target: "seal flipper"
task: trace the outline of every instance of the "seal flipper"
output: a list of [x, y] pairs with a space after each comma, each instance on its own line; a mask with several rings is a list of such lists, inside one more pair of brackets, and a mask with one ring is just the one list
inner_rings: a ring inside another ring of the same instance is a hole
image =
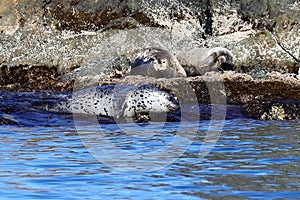
[[61, 99], [63, 100], [55, 101], [42, 101], [32, 102], [31, 104], [32, 108], [33, 108], [37, 110], [45, 111], [49, 112], [64, 113], [71, 113], [67, 108], [67, 99]]

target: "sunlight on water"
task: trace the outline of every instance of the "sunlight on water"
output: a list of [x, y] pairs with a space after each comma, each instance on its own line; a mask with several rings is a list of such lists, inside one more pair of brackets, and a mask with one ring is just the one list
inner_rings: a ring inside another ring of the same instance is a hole
[[[258, 121], [247, 119], [225, 121], [224, 129], [215, 146], [206, 157], [200, 159], [198, 154], [205, 136], [205, 129], [209, 123], [205, 121], [198, 123], [186, 124], [186, 130], [196, 127], [199, 131], [195, 132], [186, 131], [186, 137], [194, 139], [187, 151], [172, 163], [157, 171], [142, 173], [138, 171], [126, 172], [119, 171], [95, 158], [84, 145], [73, 124], [66, 121], [64, 126], [61, 122], [52, 126], [28, 126], [6, 125], [0, 126], [0, 135], [1, 139], [0, 150], [1, 165], [0, 174], [0, 191], [1, 199], [157, 199], [225, 199], [276, 199], [280, 198], [291, 199], [299, 196], [300, 181], [299, 130], [299, 121], [282, 122], [264, 121]], [[99, 126], [105, 133], [108, 140], [116, 144], [125, 151], [129, 151], [139, 154], [143, 152], [150, 152], [162, 148], [174, 138], [178, 124], [172, 123], [164, 126], [164, 131], [155, 130], [155, 123], [152, 129], [158, 132], [151, 137], [134, 137], [117, 130], [116, 125], [108, 124]], [[79, 127], [88, 132], [95, 133], [95, 128]], [[132, 160], [136, 165], [143, 164], [143, 160]], [[114, 158], [115, 155], [105, 155]], [[153, 163], [160, 162], [154, 159]], [[161, 123], [156, 125], [161, 127]], [[91, 137], [95, 137], [93, 133]]]

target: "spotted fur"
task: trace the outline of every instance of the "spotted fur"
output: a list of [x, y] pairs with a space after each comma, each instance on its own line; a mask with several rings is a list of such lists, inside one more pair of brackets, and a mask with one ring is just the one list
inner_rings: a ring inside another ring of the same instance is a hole
[[161, 90], [151, 85], [141, 85], [136, 87], [123, 85], [109, 85], [107, 86], [103, 86], [88, 88], [74, 93], [56, 104], [52, 109], [52, 111], [82, 114], [88, 114], [105, 116], [116, 117], [133, 117], [135, 114], [148, 112], [149, 113], [157, 113], [174, 111], [179, 107], [178, 103], [170, 93]]

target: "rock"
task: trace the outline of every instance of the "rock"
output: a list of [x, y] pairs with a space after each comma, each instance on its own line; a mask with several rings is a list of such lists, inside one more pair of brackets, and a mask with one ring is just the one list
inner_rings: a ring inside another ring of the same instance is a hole
[[271, 103], [273, 104], [268, 103], [256, 102], [258, 103], [253, 103], [243, 106], [246, 108], [246, 112], [248, 112], [248, 116], [256, 119], [265, 120], [293, 120], [299, 118], [300, 114], [300, 108], [299, 110], [300, 102], [300, 101], [280, 101], [282, 102]]
[[2, 0], [0, 3], [0, 30], [1, 32], [5, 32], [7, 34], [12, 34], [16, 31], [19, 26], [18, 17], [18, 13], [16, 9], [16, 3], [15, 1], [7, 0]]
[[284, 120], [285, 116], [285, 111], [283, 107], [281, 106], [275, 106], [273, 105], [269, 111], [269, 113], [265, 112], [261, 117], [261, 119], [266, 120]]
[[68, 82], [64, 83], [60, 82], [60, 76], [56, 67], [51, 67], [47, 68], [42, 66], [31, 66], [23, 65], [25, 66], [11, 67], [2, 67], [0, 70], [0, 77], [1, 75], [0, 84], [0, 90], [19, 91], [29, 91], [44, 90], [63, 91], [72, 90], [73, 82]]
[[[238, 1], [234, 3], [229, 3], [225, 5], [223, 14], [218, 7], [214, 7], [214, 14], [220, 18], [213, 23], [219, 26], [213, 31], [220, 34], [210, 39], [206, 40], [204, 45], [209, 47], [222, 46], [231, 49], [236, 58], [237, 71], [244, 72], [248, 72], [255, 69], [257, 67], [264, 68], [268, 71], [277, 71], [285, 73], [296, 73], [300, 64], [299, 59], [300, 54], [299, 51], [300, 47], [299, 40], [299, 22], [300, 24], [299, 12], [300, 6], [299, 1], [292, 0], [288, 1], [273, 0], [269, 1], [244, 1]], [[227, 17], [226, 13], [233, 13], [234, 23], [230, 22], [231, 17]], [[229, 24], [230, 29], [226, 29], [225, 25]], [[231, 28], [235, 25], [242, 28]], [[238, 15], [234, 12], [237, 11]], [[240, 20], [244, 21], [243, 24]]]
[[268, 22], [268, 20], [271, 20], [291, 9], [295, 9], [299, 8], [299, 2], [296, 0], [288, 0], [284, 1], [280, 0], [266, 0], [258, 1], [244, 0], [239, 3], [240, 7], [239, 11], [245, 19], [246, 18], [254, 20], [255, 19], [266, 25]]
[[[60, 0], [52, 0], [44, 7], [47, 11], [47, 16], [56, 20], [55, 26], [61, 30], [72, 30], [76, 31], [87, 30], [98, 30], [104, 28], [112, 21], [124, 18], [131, 17], [139, 23], [151, 27], [163, 27], [185, 22], [186, 28], [193, 27], [201, 27], [198, 24], [196, 9], [200, 10], [205, 8], [206, 4], [197, 4], [198, 8], [194, 5], [190, 6], [190, 8], [180, 0], [173, 1], [171, 2], [166, 0], [160, 1], [151, 0], [147, 1], [139, 0], [135, 1], [127, 0], [122, 1], [112, 0], [99, 1], [89, 0], [83, 1], [75, 0], [58, 1]], [[201, 17], [204, 18], [203, 14]]]
[[[300, 12], [296, 10], [291, 10], [281, 15], [276, 19], [275, 26], [271, 31], [272, 31], [276, 40], [280, 46], [294, 61], [298, 62], [298, 66], [300, 66], [300, 33]], [[293, 69], [293, 72], [296, 72], [296, 69]]]
[[[227, 48], [231, 49], [236, 58], [235, 64], [241, 72], [248, 72], [258, 66], [267, 70], [268, 71], [276, 71], [284, 73], [288, 73], [291, 72], [295, 73], [295, 68], [298, 68], [299, 64], [288, 52], [281, 48], [276, 39], [272, 33], [268, 31], [262, 31], [254, 36], [243, 40], [237, 45]], [[296, 47], [296, 44], [293, 46]]]
[[[98, 80], [98, 85], [115, 84], [125, 84], [132, 85], [149, 84], [154, 85], [159, 88], [170, 92], [178, 96], [191, 98], [197, 96], [197, 101], [201, 104], [239, 105], [245, 110], [244, 116], [256, 119], [272, 119], [283, 120], [300, 118], [300, 108], [299, 104], [300, 100], [300, 81], [294, 76], [285, 75], [278, 73], [270, 73], [266, 75], [268, 79], [254, 79], [249, 75], [242, 73], [238, 73], [230, 71], [226, 71], [222, 74], [215, 72], [208, 72], [203, 76], [183, 78], [157, 79], [152, 77], [134, 76], [127, 76], [122, 79], [102, 79]], [[84, 83], [81, 87], [86, 87]], [[282, 112], [281, 106], [285, 110]]]
[[130, 29], [137, 28], [139, 26], [139, 22], [135, 19], [132, 17], [121, 17], [123, 18], [116, 19], [109, 22], [105, 27], [106, 28], [101, 29], [101, 31], [106, 31], [116, 29], [121, 29], [119, 30], [126, 29]]
[[88, 77], [101, 76], [120, 77], [124, 74], [129, 70], [130, 64], [129, 60], [124, 56], [120, 56], [116, 55], [110, 59], [92, 59], [85, 63], [83, 66], [63, 75], [61, 80], [64, 82], [75, 80], [80, 81], [81, 78]]
[[[270, 115], [273, 106], [281, 107], [288, 113], [284, 100], [291, 100], [298, 101], [300, 71], [299, 34], [299, 14], [300, 4], [298, 0], [281, 0], [245, 1], [191, 0], [187, 1], [179, 0], [146, 1], [142, 0], [133, 1], [129, 0], [108, 0], [100, 1], [88, 0], [84, 1], [74, 0], [59, 1], [55, 0], [40, 1], [22, 0], [2, 0], [0, 6], [0, 88], [18, 91], [30, 91], [40, 89], [65, 90], [72, 90], [74, 80], [88, 84], [94, 84], [100, 76], [102, 84], [128, 80], [128, 78], [118, 79], [128, 68], [127, 61], [133, 62], [137, 52], [146, 47], [156, 47], [165, 49], [172, 53], [176, 53], [193, 48], [204, 48], [223, 47], [229, 49], [235, 57], [235, 71], [245, 74], [226, 72], [222, 74], [210, 72], [201, 77], [189, 77], [185, 79], [192, 85], [203, 103], [209, 103], [209, 96], [205, 81], [219, 83], [223, 81], [226, 90], [220, 89], [226, 96], [229, 104], [254, 105], [249, 111], [254, 118], [261, 118], [262, 114]], [[150, 78], [142, 81], [150, 81], [163, 87], [171, 88], [175, 85], [168, 80], [154, 80]], [[266, 101], [268, 109], [260, 107]], [[298, 79], [289, 73], [298, 74]], [[66, 81], [62, 83], [61, 76]], [[282, 73], [278, 75], [274, 71]]]
[[[83, 1], [74, 0], [60, 1], [55, 0], [47, 1], [34, 1], [24, 0], [20, 1], [6, 0], [0, 12], [3, 16], [0, 22], [0, 27], [6, 27], [1, 37], [0, 66], [13, 66], [24, 65], [57, 67], [62, 74], [85, 64], [90, 55], [90, 49], [96, 48], [108, 50], [105, 41], [128, 33], [130, 29], [145, 30], [141, 38], [145, 45], [137, 49], [139, 45], [128, 45], [132, 51], [136, 51], [144, 47], [155, 46], [164, 48], [173, 52], [197, 46], [197, 43], [210, 47], [222, 46], [232, 50], [237, 58], [237, 65], [240, 71], [252, 70], [254, 66], [267, 67], [272, 70], [296, 73], [299, 59], [298, 45], [294, 42], [298, 40], [299, 23], [299, 2], [290, 0], [285, 2], [277, 0], [256, 2], [244, 1], [201, 1], [191, 0], [187, 2], [179, 0], [173, 1], [127, 1], [95, 1], [91, 0]], [[159, 37], [160, 41], [153, 42], [161, 45], [154, 45], [151, 41], [153, 31], [147, 32], [145, 27], [164, 31], [163, 36]], [[266, 26], [269, 31], [261, 31]], [[253, 36], [244, 33], [253, 33], [257, 36]], [[107, 56], [115, 56], [115, 54], [107, 54]], [[127, 49], [121, 52], [126, 54]], [[10, 31], [13, 35], [7, 35]], [[111, 48], [117, 48], [113, 44]]]

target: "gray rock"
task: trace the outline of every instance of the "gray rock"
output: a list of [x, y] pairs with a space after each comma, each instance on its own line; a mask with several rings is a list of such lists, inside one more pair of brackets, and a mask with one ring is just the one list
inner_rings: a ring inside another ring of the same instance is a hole
[[275, 27], [271, 30], [276, 40], [282, 49], [289, 54], [290, 58], [291, 57], [300, 64], [300, 34], [300, 10], [291, 10], [281, 15], [276, 18]]
[[240, 2], [240, 8], [239, 10], [243, 17], [254, 19], [263, 20], [268, 18], [271, 19], [276, 18], [277, 16], [282, 14], [294, 6], [294, 4], [298, 4], [297, 0], [265, 0], [257, 1], [247, 0], [243, 0], [241, 1]]
[[5, 1], [1, 1], [0, 4], [0, 30], [1, 32], [5, 32], [9, 34], [13, 34], [18, 26], [19, 25], [17, 13], [15, 6], [15, 2], [13, 1], [9, 2]]
[[148, 1], [138, 0], [133, 1], [129, 0], [120, 1], [116, 0], [107, 0], [99, 1], [89, 0], [81, 1], [67, 0], [63, 1], [55, 0], [51, 0], [45, 7], [47, 10], [47, 17], [56, 20], [55, 26], [61, 30], [72, 30], [76, 31], [87, 30], [98, 30], [106, 27], [113, 20], [130, 17], [137, 21], [137, 22], [146, 26], [155, 27], [163, 27], [168, 26], [169, 28], [172, 24], [185, 23], [186, 28], [190, 27], [199, 28], [193, 31], [196, 33], [202, 30], [201, 26], [198, 24], [198, 20], [205, 21], [205, 14], [198, 11], [206, 9], [206, 3], [200, 4], [196, 1], [187, 3], [182, 3], [186, 1], [179, 0], [171, 1], [166, 0], [160, 1], [152, 0]]
[[[192, 0], [188, 1], [178, 0], [172, 1], [164, 0], [160, 1], [126, 0], [122, 1], [112, 0], [99, 1], [89, 0], [84, 1], [74, 0], [60, 1], [56, 0], [46, 1], [36, 1], [24, 0], [20, 1], [8, 0], [4, 6], [0, 6], [1, 17], [0, 22], [0, 68], [24, 66], [36, 66], [49, 68], [56, 67], [62, 75], [76, 68], [88, 65], [102, 59], [106, 60], [113, 59], [116, 55], [125, 57], [132, 61], [136, 52], [145, 47], [153, 46], [165, 49], [171, 52], [176, 52], [194, 47], [213, 47], [222, 46], [232, 51], [236, 59], [237, 70], [244, 72], [250, 71], [258, 66], [269, 71], [291, 72], [297, 73], [299, 66], [299, 12], [300, 6], [299, 1], [293, 0], [234, 1], [230, 0], [219, 1], [215, 0]], [[99, 72], [109, 75], [114, 74], [114, 67], [101, 64]]]
[[63, 75], [62, 77], [62, 81], [68, 81], [75, 80], [79, 81], [81, 78], [86, 77], [103, 76], [108, 75], [112, 77], [119, 77], [126, 73], [129, 69], [130, 65], [129, 60], [124, 56], [117, 56], [117, 55], [109, 59], [97, 59], [91, 60], [83, 65], [83, 66]]

